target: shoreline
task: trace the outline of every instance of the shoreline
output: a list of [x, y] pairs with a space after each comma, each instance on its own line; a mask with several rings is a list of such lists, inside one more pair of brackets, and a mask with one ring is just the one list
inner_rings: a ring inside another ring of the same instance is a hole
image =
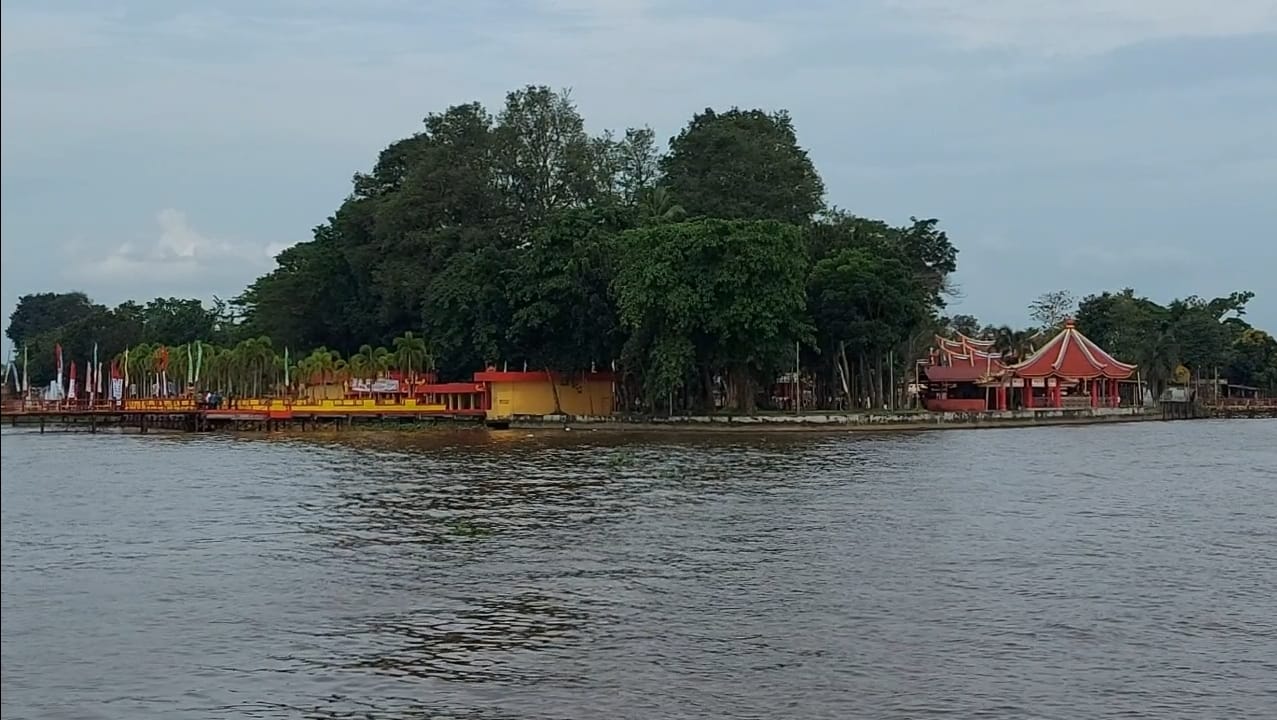
[[231, 424], [200, 428], [172, 423], [153, 425], [144, 430], [120, 421], [91, 424], [86, 418], [47, 416], [40, 423], [31, 418], [6, 418], [11, 426], [55, 432], [76, 432], [188, 434], [216, 434], [265, 436], [362, 435], [428, 434], [442, 431], [603, 432], [612, 433], [705, 434], [724, 433], [789, 434], [876, 433], [1097, 425], [1189, 419], [1221, 419], [1272, 418], [1271, 414], [1213, 414], [1169, 416], [1154, 407], [1125, 407], [997, 411], [975, 412], [883, 412], [734, 415], [710, 415], [659, 417], [635, 416], [575, 416], [563, 415], [529, 416], [493, 421], [438, 419], [409, 422], [369, 416], [350, 423], [342, 421], [269, 425], [265, 423]]
[[1087, 408], [1078, 410], [992, 411], [979, 413], [931, 412], [885, 413], [817, 413], [797, 415], [753, 415], [749, 416], [715, 415], [662, 417], [604, 416], [592, 417], [552, 416], [516, 418], [499, 425], [514, 430], [548, 430], [578, 428], [586, 430], [693, 432], [872, 432], [975, 429], [1066, 426], [1156, 421], [1164, 419], [1156, 410], [1139, 408]]

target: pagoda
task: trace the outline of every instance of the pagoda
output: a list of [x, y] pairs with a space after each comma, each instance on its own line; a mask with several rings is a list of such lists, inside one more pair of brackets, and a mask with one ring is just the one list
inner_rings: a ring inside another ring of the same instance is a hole
[[1022, 361], [1008, 364], [993, 349], [993, 341], [976, 339], [959, 334], [953, 339], [938, 337], [925, 372], [929, 388], [926, 406], [934, 410], [960, 411], [1007, 410], [1017, 388], [1019, 404], [1022, 409], [1078, 407], [1119, 407], [1119, 382], [1130, 379], [1136, 372], [1136, 366], [1118, 361], [1079, 331], [1070, 318], [1057, 335]]
[[1007, 370], [1002, 355], [993, 350], [994, 341], [974, 338], [956, 332], [953, 339], [937, 335], [925, 369], [928, 391], [924, 404], [929, 410], [977, 412], [989, 409], [989, 388], [1000, 382]]
[[[1028, 410], [1036, 406], [1034, 387], [1044, 387], [1044, 406], [1056, 408], [1064, 407], [1064, 391], [1066, 387], [1078, 394], [1089, 395], [1089, 406], [1095, 408], [1105, 405], [1116, 408], [1119, 404], [1119, 381], [1128, 380], [1136, 371], [1136, 366], [1118, 361], [1079, 331], [1072, 319], [1067, 319], [1063, 328], [1054, 338], [1024, 360], [1007, 368], [1007, 373], [1011, 378], [1021, 380], [1023, 405]], [[1006, 409], [1009, 384], [1005, 382], [998, 387], [998, 409]]]

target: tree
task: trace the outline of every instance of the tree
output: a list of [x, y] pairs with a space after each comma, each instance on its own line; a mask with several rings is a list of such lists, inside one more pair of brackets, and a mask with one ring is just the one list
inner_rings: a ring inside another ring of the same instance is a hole
[[11, 316], [6, 334], [16, 347], [38, 336], [55, 330], [81, 318], [92, 310], [93, 304], [84, 292], [55, 293], [47, 292], [21, 296]]
[[1057, 329], [1063, 326], [1065, 320], [1073, 314], [1076, 304], [1074, 296], [1068, 290], [1060, 290], [1042, 294], [1029, 305], [1030, 315], [1044, 329], [1049, 331]]
[[[927, 315], [925, 291], [906, 263], [897, 258], [877, 255], [866, 249], [845, 248], [819, 262], [813, 267], [810, 283], [810, 305], [822, 339], [822, 346], [832, 350], [840, 388], [850, 404], [862, 397], [869, 397], [874, 407], [882, 407], [886, 398], [883, 379], [883, 361], [888, 351], [905, 341], [911, 332]], [[849, 359], [849, 354], [857, 360], [854, 366]]]
[[564, 372], [588, 370], [597, 365], [605, 366], [618, 356], [620, 346], [616, 307], [608, 289], [613, 277], [617, 234], [632, 224], [627, 214], [609, 210], [571, 210], [559, 214], [535, 233], [529, 245], [518, 252], [510, 282], [513, 312], [511, 319], [512, 353], [534, 366]]
[[638, 203], [641, 197], [656, 186], [660, 171], [660, 154], [656, 147], [654, 132], [649, 127], [627, 129], [624, 138], [616, 145], [617, 164], [616, 183], [618, 192], [623, 202], [633, 205]]
[[508, 94], [496, 128], [497, 158], [500, 185], [506, 190], [524, 227], [533, 227], [554, 211], [583, 205], [595, 199], [611, 186], [611, 179], [601, 184], [595, 171], [601, 155], [609, 152], [608, 144], [593, 144], [584, 129], [584, 122], [566, 90], [557, 93], [544, 86], [529, 86]]
[[795, 342], [811, 339], [805, 295], [807, 260], [801, 229], [776, 221], [731, 221], [714, 219], [662, 225], [628, 231], [621, 236], [618, 268], [613, 286], [622, 326], [632, 334], [624, 352], [626, 361], [638, 369], [650, 407], [689, 381], [698, 382], [707, 401], [715, 373], [721, 373], [727, 381], [727, 407], [751, 413], [755, 407], [755, 384], [791, 357]]
[[957, 314], [948, 319], [948, 328], [953, 332], [960, 333], [969, 337], [978, 337], [981, 333], [981, 327], [979, 321], [975, 316], [963, 314]]
[[401, 336], [394, 339], [393, 344], [395, 348], [393, 355], [394, 359], [400, 370], [405, 373], [410, 381], [415, 381], [417, 371], [431, 369], [433, 362], [425, 340], [408, 330]]
[[1232, 343], [1230, 363], [1226, 375], [1240, 384], [1246, 384], [1259, 387], [1269, 394], [1277, 394], [1277, 340], [1270, 334], [1258, 329], [1250, 328], [1242, 331], [1238, 338]]
[[761, 110], [742, 110], [734, 108], [724, 114], [708, 109], [694, 116], [686, 128], [670, 141], [670, 151], [660, 162], [663, 175], [661, 182], [690, 215], [728, 219], [772, 219], [800, 225], [807, 224], [823, 207], [824, 186], [807, 153], [798, 144], [793, 124], [787, 112], [767, 113]]

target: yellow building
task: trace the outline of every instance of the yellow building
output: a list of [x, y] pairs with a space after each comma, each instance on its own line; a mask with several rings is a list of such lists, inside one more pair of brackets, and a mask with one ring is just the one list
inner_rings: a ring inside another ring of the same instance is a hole
[[594, 373], [552, 374], [544, 371], [514, 372], [487, 371], [474, 374], [475, 383], [486, 383], [489, 389], [488, 420], [507, 420], [514, 417], [550, 415], [556, 413], [556, 393], [559, 411], [564, 414], [578, 416], [607, 416], [614, 412], [614, 377], [609, 373]]

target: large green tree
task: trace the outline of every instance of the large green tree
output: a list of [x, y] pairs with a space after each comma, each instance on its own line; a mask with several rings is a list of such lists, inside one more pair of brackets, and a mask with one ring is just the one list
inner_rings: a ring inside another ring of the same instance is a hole
[[714, 219], [657, 225], [623, 233], [614, 288], [622, 326], [631, 333], [624, 355], [640, 374], [649, 405], [655, 406], [663, 398], [688, 383], [699, 383], [702, 392], [709, 393], [714, 375], [721, 374], [727, 382], [727, 407], [747, 412], [755, 407], [755, 389], [791, 356], [796, 342], [810, 339], [811, 331], [806, 311], [805, 285], [808, 261], [801, 228], [777, 221], [734, 221]]
[[793, 123], [788, 113], [733, 109], [722, 113], [709, 109], [694, 116], [686, 128], [670, 141], [669, 153], [661, 161], [662, 182], [690, 215], [728, 219], [772, 219], [801, 225], [810, 222], [823, 206], [823, 182], [806, 152], [798, 143]]

